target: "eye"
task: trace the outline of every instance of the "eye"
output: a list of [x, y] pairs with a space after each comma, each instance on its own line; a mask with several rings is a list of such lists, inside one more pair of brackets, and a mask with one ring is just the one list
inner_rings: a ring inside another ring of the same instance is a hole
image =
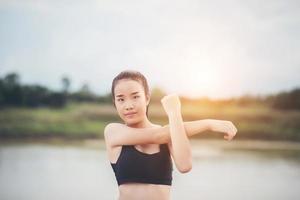
[[123, 99], [119, 99], [116, 101], [121, 101], [122, 100], [123, 102]]
[[137, 98], [140, 96], [134, 96], [134, 98], [138, 97]]

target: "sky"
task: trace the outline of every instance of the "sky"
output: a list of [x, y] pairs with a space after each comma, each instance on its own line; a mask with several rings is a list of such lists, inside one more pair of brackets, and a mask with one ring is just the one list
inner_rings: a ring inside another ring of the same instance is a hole
[[244, 95], [259, 95], [270, 94], [293, 89], [300, 86], [300, 1], [282, 0], [251, 1], [233, 0], [224, 1], [200, 0], [174, 0], [170, 1], [156, 0], [146, 1], [82, 0], [0, 0], [0, 76], [4, 77], [8, 73], [15, 72], [20, 75], [21, 83], [28, 84], [38, 84], [46, 86], [54, 90], [62, 89], [61, 77], [67, 76], [71, 79], [71, 91], [77, 91], [84, 83], [88, 83], [93, 92], [100, 95], [110, 93], [112, 79], [120, 72], [127, 69], [139, 71], [145, 75], [151, 88], [160, 87], [168, 93], [176, 93], [194, 98], [200, 97], [219, 98], [227, 98]]

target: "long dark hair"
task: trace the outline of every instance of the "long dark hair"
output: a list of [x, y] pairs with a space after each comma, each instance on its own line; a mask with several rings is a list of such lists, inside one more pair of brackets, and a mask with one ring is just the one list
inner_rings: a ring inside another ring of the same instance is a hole
[[[115, 95], [114, 91], [115, 87], [119, 80], [126, 79], [128, 79], [136, 81], [142, 84], [142, 85], [144, 89], [146, 99], [148, 94], [149, 98], [150, 98], [150, 92], [147, 80], [143, 74], [138, 71], [134, 70], [125, 70], [121, 72], [113, 79], [111, 90], [112, 99], [114, 107], [116, 107], [115, 104]], [[149, 105], [147, 105], [146, 112], [147, 118], [148, 116], [148, 109]]]

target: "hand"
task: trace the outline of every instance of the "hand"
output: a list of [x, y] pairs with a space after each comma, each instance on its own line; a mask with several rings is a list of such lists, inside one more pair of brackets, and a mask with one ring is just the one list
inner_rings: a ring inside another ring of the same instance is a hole
[[211, 120], [211, 129], [212, 131], [221, 132], [225, 133], [224, 138], [225, 139], [229, 141], [233, 139], [233, 138], [236, 134], [237, 133], [237, 129], [231, 121], [221, 120]]
[[179, 112], [180, 114], [181, 110], [181, 103], [179, 98], [177, 94], [172, 94], [164, 96], [161, 100], [161, 102], [165, 111], [168, 115], [173, 114]]

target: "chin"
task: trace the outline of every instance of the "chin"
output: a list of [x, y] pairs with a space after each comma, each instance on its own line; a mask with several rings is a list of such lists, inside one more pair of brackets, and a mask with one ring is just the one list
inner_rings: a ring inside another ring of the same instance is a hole
[[133, 124], [135, 124], [139, 122], [140, 120], [137, 118], [133, 119], [126, 119], [125, 121], [128, 125]]

